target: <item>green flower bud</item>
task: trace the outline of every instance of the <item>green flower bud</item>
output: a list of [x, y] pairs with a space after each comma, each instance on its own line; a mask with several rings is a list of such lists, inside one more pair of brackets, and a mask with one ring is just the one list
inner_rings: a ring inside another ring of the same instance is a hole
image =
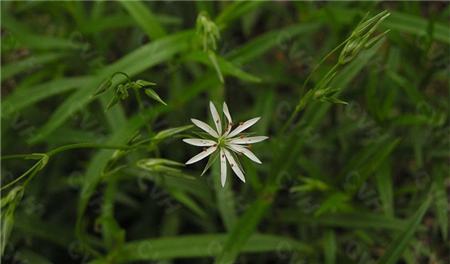
[[159, 96], [153, 89], [147, 88], [145, 91], [146, 94], [151, 98], [160, 103], [164, 105], [167, 105]]

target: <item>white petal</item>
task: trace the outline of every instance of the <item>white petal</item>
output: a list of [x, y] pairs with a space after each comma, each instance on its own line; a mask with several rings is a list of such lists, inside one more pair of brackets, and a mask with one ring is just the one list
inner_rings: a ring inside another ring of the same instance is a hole
[[225, 154], [227, 159], [230, 164], [231, 167], [234, 172], [238, 177], [239, 179], [245, 183], [245, 180], [243, 172], [240, 169], [238, 165], [231, 154], [228, 150], [224, 149]]
[[213, 146], [217, 144], [216, 142], [212, 140], [202, 139], [183, 139], [184, 142], [191, 145], [198, 146]]
[[232, 120], [231, 115], [228, 108], [226, 103], [224, 101], [223, 106], [223, 112], [225, 115], [228, 121], [228, 123], [232, 123]]
[[193, 157], [184, 164], [191, 164], [201, 160], [212, 154], [217, 148], [217, 146], [212, 146], [214, 147], [209, 147], [209, 148], [201, 152], [195, 156]]
[[230, 140], [229, 142], [232, 144], [250, 144], [260, 142], [267, 139], [269, 137], [263, 136], [256, 136], [254, 137], [249, 137], [235, 138]]
[[216, 131], [209, 126], [209, 125], [202, 121], [195, 119], [191, 118], [192, 123], [212, 136], [218, 138], [219, 136]]
[[234, 144], [230, 144], [229, 146], [233, 151], [244, 154], [246, 156], [253, 161], [260, 164], [262, 163], [256, 156], [256, 155], [247, 148], [243, 146]]
[[261, 117], [257, 117], [246, 121], [234, 129], [228, 136], [229, 138], [233, 137], [237, 135], [248, 128], [255, 124], [260, 118]]
[[231, 131], [232, 125], [231, 123], [228, 123], [225, 129], [224, 136], [227, 137], [228, 137], [229, 132]]
[[220, 152], [220, 156], [221, 172], [221, 182], [223, 188], [224, 186], [226, 181], [227, 171], [227, 167], [225, 154], [223, 150], [221, 148]]
[[210, 109], [214, 122], [215, 125], [218, 133], [220, 136], [222, 133], [222, 125], [220, 117], [216, 108], [212, 102], [210, 100]]

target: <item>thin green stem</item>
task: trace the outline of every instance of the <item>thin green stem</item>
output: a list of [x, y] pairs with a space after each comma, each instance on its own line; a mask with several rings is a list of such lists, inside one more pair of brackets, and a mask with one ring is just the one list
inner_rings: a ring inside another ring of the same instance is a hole
[[11, 154], [13, 155], [9, 155], [1, 156], [0, 159], [2, 160], [15, 159], [22, 158], [26, 158], [30, 156], [30, 154]]
[[109, 149], [119, 149], [126, 150], [131, 149], [131, 147], [122, 145], [109, 145], [105, 144], [89, 143], [77, 143], [75, 144], [67, 145], [59, 147], [50, 151], [46, 153], [49, 157], [56, 154], [67, 150], [76, 149], [88, 148]]
[[0, 190], [3, 190], [8, 188], [21, 180], [29, 174], [33, 172], [37, 172], [36, 168], [39, 164], [41, 162], [40, 160], [37, 162], [30, 168], [24, 173], [23, 174], [12, 181], [4, 186], [1, 187]]
[[131, 82], [131, 79], [128, 74], [118, 71], [120, 72], [116, 72], [112, 74], [111, 79], [115, 77], [114, 76], [121, 74], [121, 75], [125, 76], [128, 82]]
[[[139, 111], [140, 109], [140, 113], [142, 116], [142, 113], [145, 109], [143, 104], [141, 96], [138, 90], [137, 89], [133, 89], [135, 94], [136, 99], [138, 103]], [[147, 122], [145, 126], [147, 130], [149, 135], [152, 135], [153, 133], [151, 128], [149, 124]]]
[[[18, 182], [27, 176], [30, 175], [26, 180], [24, 185], [28, 183], [42, 168], [37, 169], [38, 166], [42, 166], [41, 162], [45, 159], [49, 159], [52, 156], [59, 153], [67, 150], [76, 149], [88, 148], [109, 149], [121, 149], [126, 150], [133, 149], [133, 147], [127, 146], [115, 145], [111, 145], [92, 143], [78, 143], [76, 144], [66, 145], [54, 149], [46, 153], [35, 153], [35, 155], [39, 154], [43, 157], [37, 162], [33, 166], [20, 176], [11, 182], [4, 186], [2, 186], [0, 190], [6, 189]], [[3, 159], [29, 158], [34, 154], [14, 154], [12, 155], [8, 155], [0, 158]]]

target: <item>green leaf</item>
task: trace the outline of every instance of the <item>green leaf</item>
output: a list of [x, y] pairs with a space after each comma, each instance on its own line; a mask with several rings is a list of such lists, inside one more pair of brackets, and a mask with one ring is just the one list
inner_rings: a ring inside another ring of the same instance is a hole
[[211, 166], [212, 166], [219, 156], [219, 151], [215, 151], [208, 159], [208, 161], [201, 174], [202, 177]]
[[[209, 234], [205, 235], [188, 235], [173, 237], [168, 237], [157, 239], [151, 239], [126, 243], [124, 248], [115, 255], [120, 262], [144, 261], [183, 258], [213, 257], [219, 254], [227, 235], [223, 234]], [[285, 251], [292, 252], [310, 253], [311, 249], [309, 245], [296, 241], [292, 239], [278, 236], [261, 234], [255, 234], [249, 238], [248, 242], [243, 246], [243, 253], [279, 252]]]
[[[260, 82], [261, 79], [251, 74], [247, 73], [243, 71], [231, 62], [227, 61], [227, 60], [215, 54], [210, 52], [207, 53], [200, 51], [196, 52], [191, 52], [184, 57], [184, 60], [191, 61], [196, 61], [202, 63], [206, 65], [212, 65], [214, 69], [218, 72], [219, 76], [221, 76], [222, 72], [226, 75], [230, 75], [240, 79], [244, 81], [253, 82]], [[221, 82], [223, 83], [223, 77], [219, 77], [220, 80], [222, 78]], [[213, 59], [211, 62], [211, 54], [213, 54]]]
[[119, 1], [127, 10], [134, 19], [139, 26], [143, 29], [150, 39], [157, 39], [166, 36], [166, 32], [155, 16], [147, 5], [139, 1]]
[[352, 159], [347, 164], [344, 169], [341, 177], [344, 179], [344, 187], [352, 192], [356, 192], [359, 188], [367, 179], [371, 175], [378, 170], [379, 166], [381, 166], [386, 158], [388, 158], [400, 142], [400, 139], [392, 139], [383, 135], [374, 142], [356, 153]]
[[33, 69], [58, 60], [58, 59], [62, 58], [64, 54], [58, 53], [50, 53], [46, 54], [33, 55], [25, 59], [7, 64], [1, 67], [1, 82], [16, 75], [24, 71]]
[[264, 1], [252, 1], [248, 2], [242, 1], [243, 2], [240, 1], [236, 2], [229, 2], [228, 6], [225, 8], [223, 10], [217, 17], [215, 21], [217, 25], [221, 28], [223, 28], [230, 25], [233, 21], [241, 17], [250, 12], [258, 7], [262, 4], [264, 4]]
[[324, 241], [324, 249], [325, 263], [328, 264], [332, 264], [336, 263], [336, 253], [337, 245], [336, 240], [335, 233], [333, 230], [329, 230], [325, 232]]
[[224, 78], [221, 69], [217, 60], [217, 56], [216, 55], [213, 51], [209, 50], [207, 53], [210, 61], [216, 71], [218, 76], [221, 83], [224, 83]]
[[[235, 194], [233, 190], [231, 182], [233, 181], [232, 177], [232, 173], [230, 169], [227, 170], [227, 182], [223, 188], [221, 183], [220, 166], [220, 162], [215, 162], [209, 176], [213, 178], [212, 180], [214, 188], [216, 195], [216, 205], [219, 211], [224, 225], [227, 231], [231, 231], [235, 225], [238, 218], [236, 210]], [[220, 155], [218, 151], [218, 155]]]
[[316, 211], [314, 215], [319, 216], [325, 213], [346, 212], [352, 211], [352, 209], [350, 201], [350, 196], [346, 193], [339, 192], [335, 192], [328, 196], [325, 200]]
[[446, 188], [444, 175], [446, 174], [446, 169], [442, 168], [437, 168], [433, 170], [433, 185], [435, 198], [434, 199], [435, 210], [440, 229], [442, 235], [443, 241], [447, 241], [448, 235], [448, 223], [449, 225], [448, 212], [449, 208]]
[[379, 194], [383, 209], [384, 213], [389, 216], [394, 216], [393, 188], [391, 170], [389, 159], [387, 159], [381, 166], [381, 167], [376, 173], [376, 177], [377, 189]]
[[197, 202], [184, 192], [179, 190], [172, 189], [172, 190], [169, 189], [170, 194], [177, 200], [180, 202], [203, 219], [207, 219], [208, 215], [204, 209]]
[[14, 19], [8, 14], [2, 11], [2, 27], [4, 27], [11, 31], [11, 38], [13, 39], [13, 43], [11, 43], [11, 49], [15, 49], [20, 48], [24, 46], [32, 49], [53, 51], [58, 50], [65, 50], [82, 49], [84, 45], [76, 40], [68, 39], [40, 34], [36, 34]]
[[249, 243], [249, 239], [252, 235], [255, 230], [256, 226], [260, 220], [263, 216], [270, 204], [269, 201], [258, 199], [247, 209], [246, 213], [237, 220], [227, 238], [223, 248], [220, 253], [215, 260], [215, 263], [219, 264], [224, 263], [232, 263], [237, 256], [238, 252], [240, 252], [247, 243]]
[[404, 251], [413, 238], [415, 232], [419, 226], [421, 222], [423, 217], [427, 211], [431, 203], [432, 198], [431, 195], [426, 195], [425, 199], [421, 205], [412, 217], [406, 227], [392, 242], [385, 253], [382, 257], [377, 263], [384, 264], [395, 264], [401, 257]]
[[234, 64], [239, 65], [247, 63], [260, 56], [278, 45], [283, 41], [291, 39], [296, 37], [299, 35], [305, 35], [309, 33], [314, 32], [319, 29], [320, 23], [300, 23], [285, 28], [271, 31], [263, 34], [255, 38], [230, 52], [226, 57], [229, 60]]
[[318, 217], [312, 217], [308, 214], [301, 215], [295, 210], [284, 210], [281, 215], [286, 222], [298, 223], [306, 225], [319, 225], [329, 227], [334, 227], [352, 229], [356, 228], [361, 229], [379, 229], [402, 230], [405, 224], [405, 221], [393, 217], [367, 212], [354, 212], [346, 213], [324, 214]]
[[[392, 12], [391, 15], [383, 24], [385, 28], [399, 31], [413, 34], [419, 36], [427, 36], [428, 24], [429, 22], [423, 18], [416, 16], [402, 13], [398, 12]], [[446, 25], [435, 23], [433, 26], [434, 29], [433, 34], [433, 38], [434, 38], [447, 44], [450, 44], [450, 29]]]
[[167, 105], [159, 96], [153, 89], [147, 88], [146, 87], [145, 92], [150, 98], [151, 98], [160, 103], [164, 105]]
[[102, 204], [100, 217], [98, 219], [102, 227], [102, 231], [103, 239], [107, 248], [111, 251], [116, 250], [121, 247], [124, 243], [125, 239], [125, 230], [120, 227], [118, 223], [114, 217], [114, 205], [116, 197], [117, 189], [117, 180], [114, 174], [108, 180], [108, 181]]
[[31, 88], [25, 89], [16, 89], [9, 95], [5, 98], [1, 105], [1, 111], [3, 117], [7, 117], [15, 113], [19, 113], [23, 109], [48, 98], [52, 96], [72, 90], [76, 88], [81, 88], [88, 84], [93, 79], [90, 77], [75, 77], [71, 78], [67, 78], [59, 79], [41, 84]]

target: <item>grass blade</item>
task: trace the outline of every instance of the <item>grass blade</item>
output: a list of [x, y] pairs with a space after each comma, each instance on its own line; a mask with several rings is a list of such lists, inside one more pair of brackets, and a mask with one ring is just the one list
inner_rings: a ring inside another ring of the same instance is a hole
[[[205, 257], [213, 257], [220, 253], [220, 250], [226, 238], [226, 234], [209, 234], [205, 235], [189, 235], [174, 237], [172, 238], [168, 237], [157, 239], [153, 239], [138, 241], [127, 243], [121, 251], [116, 253], [118, 261], [124, 262], [182, 258]], [[280, 245], [285, 245], [286, 250], [307, 253], [312, 249], [306, 244], [287, 238], [278, 236], [261, 234], [256, 234], [251, 237], [243, 248], [243, 252], [247, 253], [251, 253], [280, 251]]]
[[157, 39], [166, 36], [166, 31], [155, 17], [149, 8], [143, 3], [139, 1], [119, 1], [127, 10], [137, 23], [144, 31], [150, 39]]
[[427, 211], [430, 205], [432, 199], [430, 195], [426, 195], [425, 199], [414, 215], [412, 217], [405, 229], [397, 236], [391, 244], [386, 252], [383, 256], [377, 263], [384, 264], [392, 264], [396, 263], [401, 257], [404, 251], [413, 237], [414, 234], [421, 222], [423, 217]]
[[61, 58], [64, 55], [60, 53], [50, 53], [46, 54], [34, 55], [23, 60], [10, 63], [2, 67], [1, 74], [1, 81], [5, 80], [14, 76], [24, 71], [32, 69], [37, 67], [44, 66], [45, 64], [53, 62]]

